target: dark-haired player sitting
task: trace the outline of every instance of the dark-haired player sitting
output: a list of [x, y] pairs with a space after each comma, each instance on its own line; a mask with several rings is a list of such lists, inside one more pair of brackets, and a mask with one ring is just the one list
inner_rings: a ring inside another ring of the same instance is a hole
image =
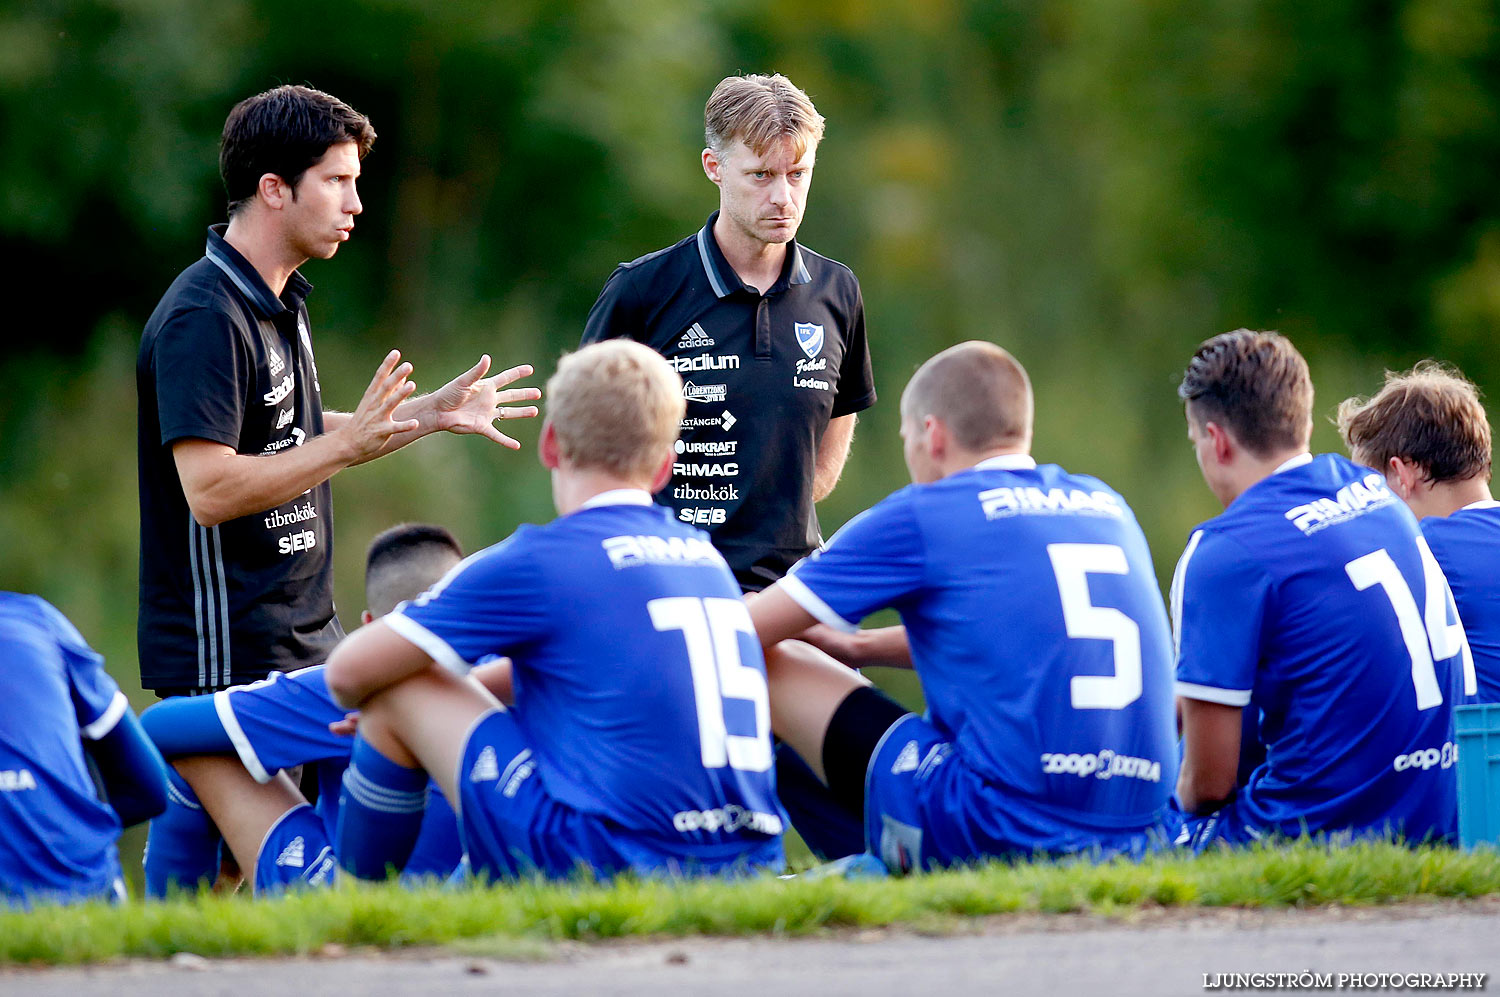
[[1383, 472], [1388, 486], [1407, 503], [1419, 521], [1419, 526], [1452, 591], [1473, 656], [1480, 702], [1500, 703], [1500, 504], [1491, 497], [1491, 430], [1475, 386], [1456, 371], [1427, 361], [1408, 372], [1387, 375], [1385, 386], [1370, 400], [1350, 399], [1339, 405], [1339, 427], [1355, 461]]
[[[202, 697], [175, 697], [146, 710], [145, 727], [173, 764], [172, 800], [166, 815], [153, 823], [145, 862], [147, 895], [161, 896], [174, 888], [194, 888], [217, 872], [220, 832], [258, 892], [276, 891], [293, 884], [322, 885], [331, 882], [339, 795], [353, 740], [329, 729], [347, 715], [330, 697], [322, 666], [314, 666]], [[367, 555], [365, 624], [420, 594], [461, 561], [461, 550], [450, 532], [438, 526], [407, 524], [387, 530], [373, 539]], [[423, 818], [423, 833], [411, 857], [398, 857], [408, 876], [445, 875], [456, 866], [461, 854], [454, 817], [444, 801], [413, 798], [412, 805]], [[291, 768], [315, 764], [320, 792], [316, 806], [310, 806], [286, 772]]]
[[[1440, 568], [1421, 541], [1413, 515], [1389, 489], [1383, 476], [1333, 454], [1310, 455], [1313, 389], [1306, 363], [1288, 340], [1274, 333], [1239, 330], [1207, 340], [1195, 352], [1180, 387], [1191, 441], [1205, 481], [1226, 511], [1194, 530], [1176, 569], [1171, 597], [1178, 630], [1177, 691], [1184, 750], [1177, 795], [1185, 812], [1203, 817], [1187, 828], [1189, 840], [1199, 849], [1217, 840], [1234, 845], [1276, 835], [1402, 836], [1410, 841], [1448, 840], [1457, 830], [1451, 708], [1463, 694], [1465, 639]], [[1256, 710], [1267, 758], [1237, 787], [1243, 710]]]
[[[766, 647], [773, 726], [865, 825], [867, 846], [894, 873], [990, 857], [1077, 853], [1137, 854], [1170, 841], [1173, 817], [1167, 806], [1176, 765], [1171, 716], [1170, 636], [1145, 539], [1125, 501], [1101, 481], [1037, 463], [1029, 456], [1034, 413], [1029, 379], [1012, 356], [993, 344], [971, 341], [938, 354], [916, 371], [901, 400], [902, 436], [913, 483], [849, 522], [831, 541], [751, 602], [751, 616]], [[851, 632], [866, 614], [895, 607], [905, 627], [867, 633], [890, 644], [868, 655], [890, 663], [905, 657], [921, 681], [929, 712], [912, 715], [822, 652], [793, 640], [774, 646], [817, 621]]]
[[[684, 405], [681, 380], [660, 356], [638, 343], [612, 339], [564, 357], [547, 387], [548, 413], [538, 452], [551, 473], [558, 518], [545, 526], [520, 528], [509, 540], [472, 557], [434, 589], [343, 641], [329, 660], [328, 684], [339, 701], [362, 712], [341, 806], [339, 858], [351, 870], [381, 869], [411, 840], [416, 824], [399, 804], [422, 791], [430, 772], [458, 811], [465, 851], [476, 874], [499, 879], [528, 874], [565, 876], [582, 867], [604, 877], [623, 871], [713, 873], [781, 866], [784, 817], [775, 796], [764, 668], [746, 609], [728, 566], [704, 533], [677, 521], [650, 498], [670, 474]], [[510, 710], [459, 676], [489, 655], [507, 655], [513, 663], [514, 709]]]
[[[0, 685], [5, 691], [4, 708], [0, 710], [0, 907], [125, 897], [116, 843], [122, 828], [159, 814], [167, 801], [162, 759], [143, 732], [126, 698], [74, 626], [53, 606], [36, 596], [4, 592], [0, 594]], [[107, 799], [100, 800], [90, 769], [90, 761], [100, 774]]]

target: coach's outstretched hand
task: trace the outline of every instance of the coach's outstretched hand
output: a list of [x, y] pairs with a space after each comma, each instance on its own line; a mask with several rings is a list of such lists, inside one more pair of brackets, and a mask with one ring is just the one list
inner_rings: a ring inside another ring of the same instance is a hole
[[400, 351], [392, 350], [384, 358], [356, 408], [341, 424], [340, 430], [354, 453], [353, 463], [359, 463], [378, 455], [392, 445], [392, 438], [419, 429], [419, 424], [413, 413], [401, 411], [411, 406], [404, 401], [415, 389], [415, 384], [408, 379], [413, 367], [409, 362], [402, 362]]
[[423, 406], [425, 411], [411, 413], [434, 431], [445, 431], [460, 434], [478, 434], [512, 449], [520, 449], [520, 443], [496, 429], [496, 420], [536, 417], [537, 406], [514, 404], [541, 399], [541, 391], [533, 387], [502, 390], [508, 385], [533, 373], [531, 365], [519, 365], [485, 378], [492, 359], [486, 354], [470, 369], [430, 394], [412, 401], [412, 407]]

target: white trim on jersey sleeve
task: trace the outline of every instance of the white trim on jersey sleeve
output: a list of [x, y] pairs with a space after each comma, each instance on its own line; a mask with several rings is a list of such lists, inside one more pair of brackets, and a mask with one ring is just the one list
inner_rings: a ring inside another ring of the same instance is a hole
[[229, 698], [230, 690], [221, 690], [213, 694], [214, 706], [218, 717], [247, 772], [260, 784], [268, 783], [272, 777], [258, 756], [239, 722]]
[[471, 665], [458, 654], [448, 643], [414, 620], [395, 610], [382, 619], [394, 632], [427, 654], [443, 667], [461, 677], [467, 675], [471, 669]]
[[858, 632], [858, 624], [849, 622], [836, 612], [804, 583], [793, 574], [788, 574], [777, 583], [785, 593], [795, 602], [818, 620], [845, 633]]
[[1174, 658], [1180, 659], [1182, 639], [1182, 620], [1186, 569], [1205, 532], [1200, 529], [1193, 533], [1176, 566], [1169, 593], [1172, 630], [1174, 645]]
[[1234, 707], [1243, 707], [1250, 704], [1253, 690], [1231, 690], [1180, 681], [1176, 681], [1174, 687], [1175, 694], [1180, 697]]
[[87, 740], [96, 741], [106, 736], [114, 730], [129, 708], [129, 700], [122, 691], [117, 690], [109, 704], [96, 720], [80, 728], [81, 735]]

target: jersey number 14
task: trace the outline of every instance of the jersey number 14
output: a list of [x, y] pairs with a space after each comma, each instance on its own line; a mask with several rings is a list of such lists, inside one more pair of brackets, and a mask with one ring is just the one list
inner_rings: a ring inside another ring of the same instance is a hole
[[1385, 548], [1381, 548], [1347, 563], [1344, 569], [1357, 590], [1363, 591], [1377, 586], [1383, 590], [1393, 609], [1411, 662], [1411, 675], [1415, 690], [1417, 710], [1425, 710], [1441, 705], [1444, 698], [1436, 676], [1435, 662], [1461, 654], [1466, 694], [1473, 695], [1477, 684], [1471, 650], [1455, 608], [1452, 612], [1454, 622], [1448, 623], [1452, 600], [1447, 582], [1425, 539], [1418, 536], [1417, 543], [1423, 567], [1425, 595], [1425, 608], [1419, 613], [1415, 599], [1405, 579]]

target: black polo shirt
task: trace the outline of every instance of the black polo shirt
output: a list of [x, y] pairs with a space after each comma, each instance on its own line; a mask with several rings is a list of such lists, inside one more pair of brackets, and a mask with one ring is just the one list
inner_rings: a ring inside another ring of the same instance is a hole
[[617, 267], [589, 314], [583, 344], [624, 336], [643, 343], [665, 356], [684, 378], [687, 407], [672, 478], [656, 499], [676, 511], [679, 519], [708, 530], [743, 586], [759, 589], [770, 583], [822, 542], [812, 498], [816, 453], [830, 419], [867, 409], [875, 399], [859, 283], [850, 269], [791, 241], [780, 278], [764, 295], [742, 283], [713, 237], [714, 212], [702, 230], [671, 247]]
[[256, 680], [269, 673], [322, 662], [342, 634], [333, 607], [331, 495], [327, 481], [277, 508], [205, 528], [189, 514], [170, 444], [189, 437], [222, 443], [245, 455], [273, 455], [324, 432], [320, 393], [304, 300], [312, 286], [295, 271], [278, 299], [250, 263], [222, 238], [223, 225], [209, 230], [206, 256], [179, 274], [146, 324], [137, 362], [141, 563], [138, 643], [143, 687], [208, 689]]

